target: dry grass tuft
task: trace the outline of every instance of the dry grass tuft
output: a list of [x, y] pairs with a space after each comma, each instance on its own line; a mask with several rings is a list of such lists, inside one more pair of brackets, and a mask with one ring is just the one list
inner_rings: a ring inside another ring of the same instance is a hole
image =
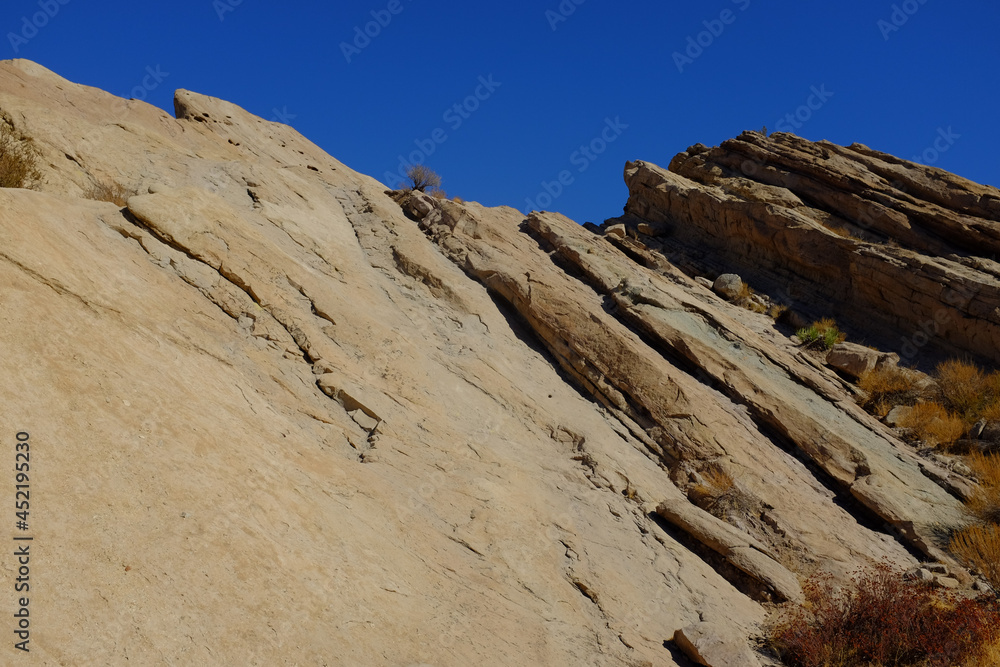
[[923, 441], [926, 445], [947, 447], [953, 444], [964, 435], [967, 429], [963, 420], [950, 413], [940, 404], [933, 402], [925, 402], [913, 406], [909, 413], [900, 421], [900, 426], [911, 430], [916, 439]]
[[787, 306], [782, 305], [778, 304], [772, 304], [768, 309], [767, 313], [772, 319], [777, 321], [779, 319], [789, 310]]
[[919, 397], [920, 391], [916, 384], [917, 374], [895, 366], [885, 366], [866, 373], [862, 375], [858, 382], [858, 386], [866, 393], [867, 398], [862, 401], [862, 406], [872, 411], [879, 416], [884, 416], [894, 405], [913, 405]]
[[988, 525], [973, 525], [955, 534], [950, 545], [950, 551], [960, 559], [970, 569], [978, 570], [996, 591], [1000, 591], [1000, 526], [990, 524]]
[[969, 512], [982, 521], [1000, 525], [1000, 457], [993, 455], [987, 455], [976, 452], [967, 458], [967, 462], [980, 484], [967, 504]]
[[106, 182], [102, 181], [96, 181], [89, 189], [84, 192], [84, 197], [88, 199], [113, 203], [120, 207], [125, 207], [129, 198], [137, 194], [136, 190], [129, 188], [115, 181]]
[[22, 140], [15, 136], [13, 129], [4, 121], [0, 119], [0, 187], [9, 188], [31, 188], [38, 184], [42, 176], [37, 167], [37, 157], [31, 138]]
[[1000, 372], [986, 374], [973, 364], [958, 360], [950, 360], [937, 366], [936, 375], [944, 404], [951, 410], [969, 420], [973, 421], [989, 407], [995, 412], [999, 409], [996, 405], [1000, 400]]

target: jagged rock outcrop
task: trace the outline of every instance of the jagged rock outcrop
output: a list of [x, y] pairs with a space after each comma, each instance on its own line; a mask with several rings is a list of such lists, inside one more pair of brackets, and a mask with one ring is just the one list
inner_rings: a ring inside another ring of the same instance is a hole
[[899, 353], [906, 363], [917, 363], [946, 354], [971, 354], [996, 364], [1000, 359], [1000, 192], [935, 168], [907, 162], [858, 144], [846, 148], [827, 142], [813, 143], [788, 134], [763, 135], [750, 131], [713, 149], [698, 144], [673, 158], [668, 171], [642, 160], [626, 165], [625, 173], [630, 195], [625, 211], [628, 220], [666, 225], [667, 230], [649, 244], [679, 265], [693, 272], [713, 275], [733, 271], [741, 274], [750, 284], [815, 317], [832, 315], [858, 337]]
[[[761, 629], [768, 601], [797, 600], [803, 578], [821, 570], [840, 578], [869, 563], [887, 560], [904, 570], [942, 559], [940, 535], [964, 522], [960, 500], [946, 490], [949, 472], [917, 454], [855, 405], [842, 379], [774, 329], [771, 320], [727, 303], [633, 235], [597, 235], [554, 213], [531, 214], [396, 192], [346, 167], [286, 126], [264, 121], [227, 102], [180, 90], [175, 115], [70, 82], [27, 60], [0, 62], [0, 111], [41, 150], [43, 178], [39, 191], [0, 190], [0, 371], [8, 434], [29, 431], [39, 464], [32, 479], [40, 504], [30, 523], [41, 586], [32, 598], [32, 650], [42, 664], [205, 664], [680, 665], [685, 651], [703, 661], [761, 660], [746, 640]], [[136, 191], [124, 207], [81, 197], [96, 182], [112, 179]], [[666, 230], [652, 220], [641, 231], [647, 241]], [[967, 212], [990, 204], [985, 190], [978, 203], [957, 199]], [[6, 586], [14, 575], [8, 558], [1, 573]]]

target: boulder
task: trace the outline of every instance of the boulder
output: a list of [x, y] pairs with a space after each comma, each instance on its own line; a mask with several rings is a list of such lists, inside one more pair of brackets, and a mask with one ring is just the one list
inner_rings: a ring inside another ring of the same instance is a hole
[[826, 359], [828, 365], [854, 378], [858, 378], [867, 372], [889, 366], [896, 366], [900, 359], [898, 354], [883, 352], [850, 342], [842, 342], [835, 345], [829, 352]]
[[615, 224], [604, 227], [604, 235], [607, 236], [619, 238], [625, 238], [626, 234], [626, 228], [624, 224]]
[[730, 628], [707, 622], [701, 622], [677, 630], [673, 637], [674, 642], [689, 659], [704, 667], [758, 667], [760, 662], [749, 646], [746, 638], [739, 635]]
[[735, 274], [722, 274], [713, 282], [713, 290], [719, 295], [726, 299], [731, 301], [739, 297], [743, 287], [743, 282], [740, 276]]

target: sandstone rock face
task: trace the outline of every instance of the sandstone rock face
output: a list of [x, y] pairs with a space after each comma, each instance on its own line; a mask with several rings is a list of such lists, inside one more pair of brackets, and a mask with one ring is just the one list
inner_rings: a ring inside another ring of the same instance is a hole
[[753, 667], [761, 665], [759, 661], [751, 652], [742, 637], [734, 636], [727, 627], [702, 622], [677, 631], [674, 636], [674, 641], [689, 658], [699, 665], [706, 667]]
[[[31, 62], [0, 62], [0, 109], [40, 148], [44, 170], [40, 191], [0, 190], [0, 330], [4, 439], [29, 431], [33, 450], [33, 560], [41, 584], [32, 596], [32, 651], [39, 664], [69, 664], [672, 665], [681, 645], [709, 661], [756, 660], [746, 640], [761, 630], [767, 600], [799, 599], [801, 579], [821, 569], [841, 578], [865, 564], [887, 560], [906, 570], [923, 558], [942, 560], [940, 536], [964, 521], [960, 502], [891, 431], [855, 406], [839, 377], [775, 332], [771, 320], [723, 302], [629, 233], [597, 235], [557, 214], [533, 214], [393, 192], [336, 161], [289, 127], [260, 120], [230, 103], [185, 91], [176, 92], [176, 116], [67, 81]], [[96, 180], [115, 180], [136, 191], [125, 208], [81, 197]], [[991, 202], [987, 191], [955, 202], [968, 216]], [[786, 190], [773, 186], [768, 207], [795, 203]], [[7, 558], [0, 577], [9, 588], [16, 572]]]
[[667, 170], [642, 161], [627, 164], [625, 174], [630, 193], [625, 221], [666, 224], [668, 233], [647, 243], [678, 265], [700, 273], [738, 272], [756, 288], [816, 317], [832, 316], [853, 335], [900, 354], [907, 365], [943, 354], [972, 354], [990, 362], [1000, 362], [1000, 192], [930, 167], [907, 162], [856, 144], [846, 148], [827, 142], [813, 143], [788, 134], [763, 135], [751, 131], [711, 149], [699, 144], [676, 156]]
[[868, 372], [887, 366], [896, 366], [899, 361], [899, 355], [895, 353], [886, 353], [853, 343], [847, 342], [836, 343], [827, 355], [826, 360], [827, 364], [856, 379]]

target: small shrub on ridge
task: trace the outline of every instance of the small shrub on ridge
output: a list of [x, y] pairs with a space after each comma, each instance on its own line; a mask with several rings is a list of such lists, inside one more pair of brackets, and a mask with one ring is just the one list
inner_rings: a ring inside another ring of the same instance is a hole
[[430, 188], [433, 190], [441, 187], [441, 179], [439, 175], [429, 168], [423, 165], [412, 165], [406, 170], [406, 175], [410, 182], [409, 186], [411, 189], [423, 192]]

